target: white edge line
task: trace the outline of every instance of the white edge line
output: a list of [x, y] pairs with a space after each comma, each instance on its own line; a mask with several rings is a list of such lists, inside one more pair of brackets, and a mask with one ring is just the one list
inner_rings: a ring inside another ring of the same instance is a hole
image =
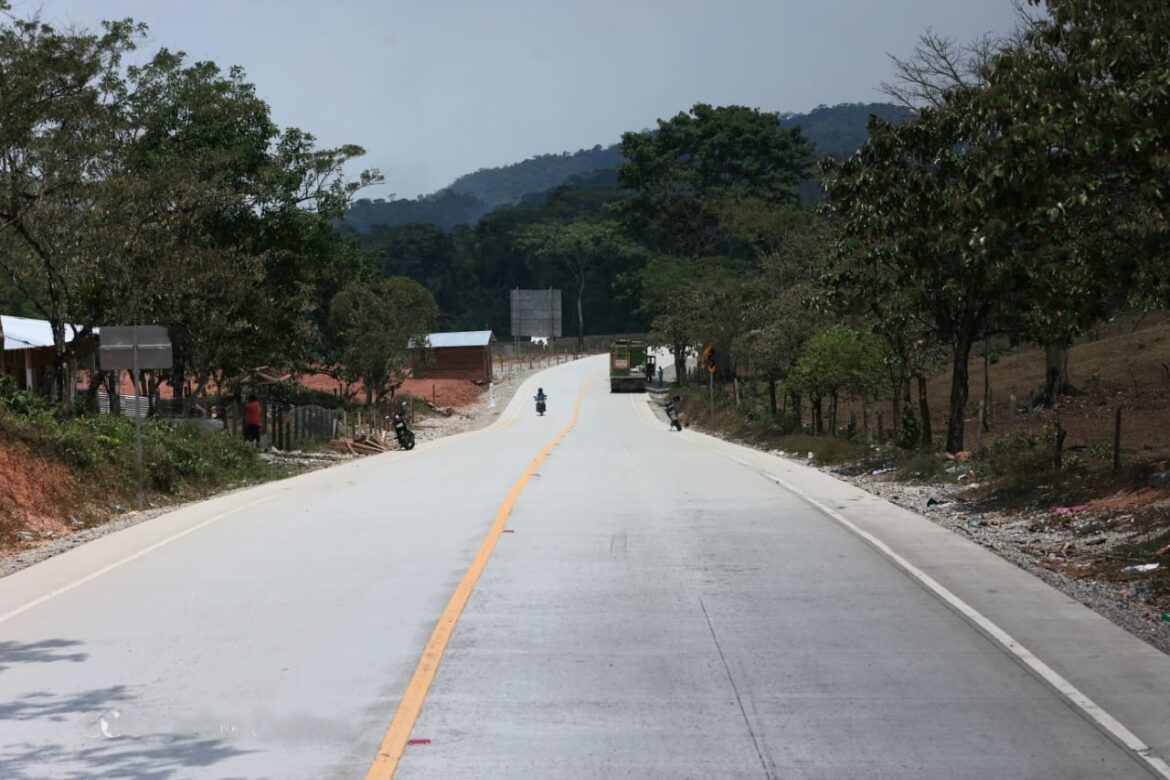
[[1170, 780], [1170, 764], [1153, 754], [1152, 749], [1125, 726], [995, 623], [960, 598], [929, 575], [898, 554], [885, 543], [802, 490], [773, 474], [760, 471], [757, 466], [727, 454], [730, 459], [754, 470], [809, 503], [879, 551], [894, 564], [1000, 644], [1020, 661], [1054, 688], [1086, 716], [1145, 762], [1148, 768], [1160, 777]]
[[149, 553], [225, 518], [251, 508], [275, 496], [268, 495], [228, 511], [223, 512], [149, 546], [133, 554], [101, 568], [69, 584], [60, 587], [15, 609], [0, 615], [0, 623], [4, 622], [64, 594], [69, 592]]

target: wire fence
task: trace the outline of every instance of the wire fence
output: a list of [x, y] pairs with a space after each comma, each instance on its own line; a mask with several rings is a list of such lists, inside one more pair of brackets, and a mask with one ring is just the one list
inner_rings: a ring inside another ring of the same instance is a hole
[[[345, 416], [342, 411], [329, 409], [316, 405], [266, 404], [262, 410], [261, 429], [261, 445], [283, 450], [291, 450], [313, 442], [327, 442], [343, 433]], [[201, 413], [192, 414], [188, 404], [186, 412], [184, 402], [170, 399], [156, 399], [152, 405], [146, 396], [118, 395], [118, 413], [132, 420], [136, 417], [175, 421], [189, 421], [206, 431], [221, 431], [232, 436], [243, 436], [242, 411], [233, 404], [223, 406], [222, 413], [217, 409], [212, 416]], [[111, 399], [108, 393], [100, 392], [97, 396], [99, 413], [111, 414]]]

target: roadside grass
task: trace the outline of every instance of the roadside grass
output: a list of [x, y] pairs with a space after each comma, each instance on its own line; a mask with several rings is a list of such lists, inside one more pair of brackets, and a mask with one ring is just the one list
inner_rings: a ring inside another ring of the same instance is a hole
[[861, 440], [841, 437], [807, 435], [794, 430], [795, 422], [782, 414], [774, 416], [759, 397], [750, 397], [745, 393], [737, 404], [733, 395], [724, 388], [717, 388], [715, 395], [715, 418], [713, 428], [711, 424], [709, 394], [707, 389], [687, 386], [677, 390], [683, 399], [680, 406], [684, 424], [754, 446], [771, 450], [780, 450], [802, 458], [811, 454], [813, 461], [821, 465], [835, 465], [858, 462], [869, 462], [875, 455], [873, 448]]

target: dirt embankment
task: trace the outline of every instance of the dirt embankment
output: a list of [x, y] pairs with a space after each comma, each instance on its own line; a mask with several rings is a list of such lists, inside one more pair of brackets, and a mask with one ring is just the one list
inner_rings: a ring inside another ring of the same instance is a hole
[[87, 506], [92, 498], [70, 469], [37, 453], [20, 443], [0, 441], [0, 537], [19, 544], [64, 535], [83, 523], [83, 515], [79, 510]]

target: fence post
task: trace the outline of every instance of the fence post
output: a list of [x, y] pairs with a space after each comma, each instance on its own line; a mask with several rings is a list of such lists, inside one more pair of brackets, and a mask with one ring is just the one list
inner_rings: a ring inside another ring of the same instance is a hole
[[987, 422], [985, 402], [982, 398], [979, 403], [978, 414], [978, 425], [975, 434], [975, 446], [978, 450], [980, 442], [981, 434], [986, 430]]
[[1061, 423], [1059, 411], [1059, 404], [1054, 404], [1055, 429], [1054, 430], [1054, 465], [1057, 471], [1062, 470], [1063, 464], [1063, 445], [1068, 432], [1064, 430]]
[[1113, 456], [1112, 467], [1115, 472], [1120, 469], [1121, 430], [1122, 422], [1122, 409], [1120, 406], [1116, 409], [1115, 418], [1115, 424], [1113, 444]]

